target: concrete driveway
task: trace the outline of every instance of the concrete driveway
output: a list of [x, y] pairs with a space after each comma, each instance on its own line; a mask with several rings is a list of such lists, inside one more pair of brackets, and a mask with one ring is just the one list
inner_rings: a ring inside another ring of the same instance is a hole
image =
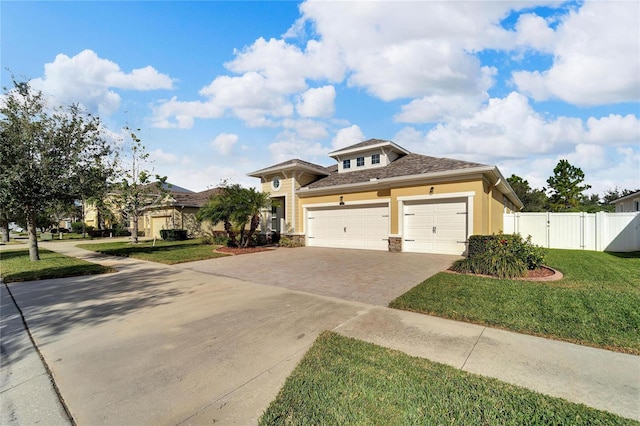
[[[55, 244], [56, 251], [117, 267], [118, 273], [12, 284], [8, 286], [75, 422], [80, 425], [155, 425], [254, 424], [312, 343], [323, 330], [329, 330], [481, 374], [640, 420], [637, 403], [640, 386], [632, 371], [640, 371], [640, 357], [522, 335], [499, 330], [315, 294], [310, 292], [341, 292], [347, 298], [356, 298], [359, 285], [382, 305], [426, 277], [427, 260], [440, 258], [431, 256], [320, 249], [293, 249], [220, 259], [188, 265], [169, 266], [128, 259], [106, 257], [74, 248], [70, 243]], [[44, 372], [33, 378], [32, 360], [40, 361], [35, 353], [30, 358], [20, 316], [6, 305], [11, 303], [3, 291], [0, 324], [2, 350], [0, 424], [66, 424], [45, 416], [36, 421], [21, 421], [20, 408], [32, 418], [42, 414]], [[349, 285], [320, 286], [343, 274], [350, 277]], [[294, 291], [284, 288], [285, 284], [300, 286]], [[362, 273], [377, 279], [360, 280]], [[258, 283], [250, 281], [251, 276], [260, 276]]]
[[223, 277], [227, 277], [347, 300], [382, 306], [387, 306], [391, 301], [431, 276], [449, 267], [460, 256], [408, 253], [393, 253], [378, 251], [304, 247], [292, 249], [283, 248], [247, 255], [233, 256], [178, 265], [181, 268]]

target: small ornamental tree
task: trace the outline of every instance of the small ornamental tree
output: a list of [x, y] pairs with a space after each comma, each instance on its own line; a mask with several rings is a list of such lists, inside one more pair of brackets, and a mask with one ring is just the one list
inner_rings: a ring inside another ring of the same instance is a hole
[[125, 145], [129, 149], [121, 157], [121, 179], [116, 186], [117, 192], [115, 196], [116, 202], [120, 207], [124, 217], [131, 225], [131, 243], [138, 243], [139, 220], [146, 207], [161, 204], [167, 192], [165, 188], [167, 178], [155, 174], [155, 181], [152, 181], [152, 175], [145, 167], [149, 156], [142, 142], [130, 128], [125, 127], [129, 141]]

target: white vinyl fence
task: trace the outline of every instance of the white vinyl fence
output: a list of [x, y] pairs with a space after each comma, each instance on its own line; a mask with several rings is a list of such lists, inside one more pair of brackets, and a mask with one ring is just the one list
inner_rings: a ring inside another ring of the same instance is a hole
[[524, 213], [504, 214], [504, 234], [518, 233], [525, 237], [531, 235], [533, 243], [548, 248], [573, 249], [619, 252], [640, 251], [640, 213], [636, 212], [624, 213], [608, 213], [604, 212], [592, 213], [578, 212], [580, 213]]

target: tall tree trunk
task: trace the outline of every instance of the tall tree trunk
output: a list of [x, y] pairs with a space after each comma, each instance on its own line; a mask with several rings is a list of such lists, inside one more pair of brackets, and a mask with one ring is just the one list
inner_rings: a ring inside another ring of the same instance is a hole
[[4, 218], [0, 221], [0, 229], [1, 239], [2, 243], [8, 243], [9, 241], [9, 220]]
[[249, 244], [253, 235], [258, 227], [260, 222], [260, 215], [258, 214], [254, 214], [251, 218], [250, 225], [250, 229], [249, 229], [245, 246], [246, 248]]
[[30, 261], [38, 261], [40, 260], [38, 247], [36, 225], [36, 215], [34, 210], [28, 209], [26, 216], [26, 222], [29, 240], [28, 245]]
[[138, 214], [134, 212], [133, 219], [133, 223], [131, 235], [131, 239], [132, 243], [136, 244], [139, 242], [138, 239]]
[[231, 223], [229, 221], [225, 220], [224, 225], [225, 231], [227, 235], [229, 241], [229, 245], [232, 247], [236, 247], [237, 245], [235, 232], [234, 234]]

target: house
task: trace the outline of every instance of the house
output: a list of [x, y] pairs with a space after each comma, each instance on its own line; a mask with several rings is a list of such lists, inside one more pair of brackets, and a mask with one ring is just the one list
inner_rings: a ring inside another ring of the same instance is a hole
[[640, 191], [637, 191], [617, 199], [610, 203], [615, 205], [615, 212], [640, 212]]
[[[160, 231], [164, 229], [186, 229], [190, 237], [203, 235], [208, 232], [224, 230], [222, 223], [212, 227], [209, 223], [201, 223], [196, 220], [197, 211], [212, 197], [219, 193], [219, 187], [199, 192], [195, 192], [172, 184], [164, 184], [165, 191], [163, 201], [158, 201], [161, 192], [153, 189], [149, 194], [149, 202], [143, 209], [138, 220], [138, 230], [146, 236], [153, 238], [160, 238]], [[85, 224], [97, 227], [98, 221], [98, 211], [94, 204], [88, 204], [85, 208]], [[116, 202], [117, 197], [110, 193], [108, 203], [112, 208], [112, 218], [123, 220]], [[129, 223], [129, 229], [133, 225]]]
[[270, 193], [274, 202], [271, 211], [266, 214], [263, 231], [278, 231], [309, 246], [450, 254], [463, 254], [466, 250], [466, 241], [470, 235], [498, 233], [503, 229], [503, 212], [519, 211], [524, 206], [497, 167], [452, 159], [433, 157], [412, 153], [391, 141], [372, 139], [328, 153], [338, 164], [326, 167], [295, 159], [271, 166], [248, 174], [261, 180], [262, 190]]

